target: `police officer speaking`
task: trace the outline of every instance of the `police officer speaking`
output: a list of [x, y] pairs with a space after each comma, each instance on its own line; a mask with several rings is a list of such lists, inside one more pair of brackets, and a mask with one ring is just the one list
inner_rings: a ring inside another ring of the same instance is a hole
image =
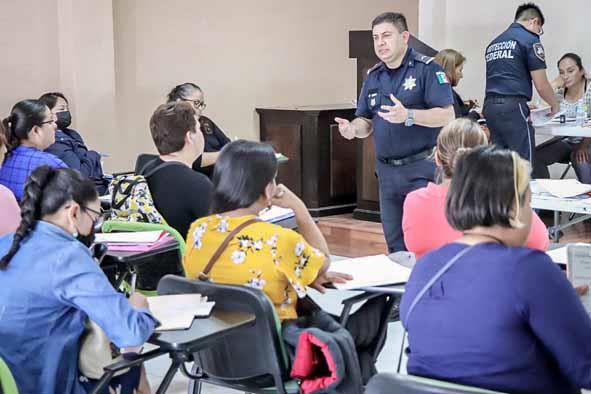
[[544, 17], [539, 7], [531, 2], [519, 6], [515, 15], [515, 20], [508, 29], [492, 41], [485, 51], [486, 73], [486, 92], [483, 112], [490, 130], [492, 142], [498, 146], [516, 151], [525, 159], [532, 161], [535, 144], [534, 129], [529, 118], [530, 112], [527, 102], [532, 99], [532, 80], [542, 99], [551, 105], [551, 113], [555, 114], [559, 109], [559, 105], [546, 74], [545, 50], [539, 40], [543, 32]]
[[454, 118], [452, 89], [445, 73], [432, 59], [419, 53], [408, 47], [409, 34], [405, 16], [398, 13], [383, 13], [372, 21], [372, 30], [375, 53], [381, 61], [370, 70], [361, 90], [357, 105], [356, 118], [352, 121], [336, 118], [341, 135], [348, 139], [365, 138], [373, 133], [377, 158], [376, 168], [379, 182], [381, 219], [388, 247], [390, 252], [405, 250], [401, 226], [403, 202], [408, 193], [424, 186], [434, 179], [435, 165], [430, 157], [440, 129]]

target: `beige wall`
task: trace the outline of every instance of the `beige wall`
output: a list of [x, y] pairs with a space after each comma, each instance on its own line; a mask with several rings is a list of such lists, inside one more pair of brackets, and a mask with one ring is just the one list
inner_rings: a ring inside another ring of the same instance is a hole
[[[346, 103], [355, 98], [355, 61], [348, 58], [348, 30], [368, 29], [372, 18], [383, 11], [396, 10], [406, 13], [413, 31], [417, 32], [418, 0], [375, 0], [369, 1], [347, 0], [305, 0], [293, 1], [261, 0], [198, 2], [191, 0], [127, 0], [113, 2], [120, 137], [131, 152], [153, 151], [153, 147], [148, 128], [148, 118], [173, 85], [192, 80], [204, 89], [208, 106], [205, 113], [232, 137], [258, 139], [258, 122], [254, 107], [297, 104]], [[127, 164], [136, 156], [129, 153]]]
[[110, 0], [5, 0], [0, 3], [0, 49], [3, 55], [0, 65], [0, 85], [3, 89], [0, 95], [0, 116], [5, 118], [16, 101], [27, 98], [36, 98], [46, 91], [61, 91], [72, 101], [73, 127], [79, 129], [91, 147], [102, 152], [109, 152], [116, 138], [115, 121], [115, 81], [113, 31], [113, 10]]
[[[464, 68], [464, 77], [458, 89], [465, 98], [483, 98], [485, 86], [485, 74], [484, 51], [489, 42], [504, 30], [512, 21], [516, 8], [524, 0], [506, 0], [484, 1], [462, 0], [420, 0], [419, 9], [420, 20], [419, 37], [439, 49], [447, 47], [459, 50], [469, 59]], [[587, 43], [590, 30], [588, 19], [581, 13], [589, 10], [589, 0], [536, 0], [546, 17], [545, 32], [541, 39], [546, 50], [548, 69], [548, 74], [551, 79], [558, 75], [555, 62], [566, 52], [575, 52], [580, 54], [587, 65], [591, 68], [591, 47]]]
[[131, 168], [137, 154], [154, 150], [148, 128], [149, 116], [172, 86], [185, 81], [195, 81], [205, 90], [208, 106], [206, 111], [231, 137], [258, 138], [258, 119], [253, 108], [264, 106], [339, 103], [355, 100], [355, 61], [348, 58], [348, 30], [368, 29], [372, 18], [383, 11], [400, 11], [406, 14], [413, 33], [418, 29], [418, 0], [300, 0], [293, 2], [270, 0], [221, 1], [211, 2], [188, 0], [3, 0], [0, 4], [0, 49], [4, 55], [0, 67], [0, 116], [6, 116], [14, 103], [23, 98], [35, 98], [45, 91], [61, 90], [72, 100], [73, 126], [81, 132], [91, 148], [112, 154], [105, 162], [106, 169], [111, 171]]

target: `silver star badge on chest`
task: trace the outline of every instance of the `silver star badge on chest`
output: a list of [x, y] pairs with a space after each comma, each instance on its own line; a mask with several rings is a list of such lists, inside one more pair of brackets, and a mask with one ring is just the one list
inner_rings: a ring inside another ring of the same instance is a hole
[[405, 79], [404, 84], [403, 83], [404, 90], [412, 90], [416, 85], [416, 78], [409, 76], [409, 77]]

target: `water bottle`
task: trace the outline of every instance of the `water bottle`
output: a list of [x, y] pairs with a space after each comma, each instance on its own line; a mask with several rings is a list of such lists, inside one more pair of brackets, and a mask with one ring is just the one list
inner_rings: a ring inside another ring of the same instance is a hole
[[576, 107], [576, 125], [578, 126], [582, 126], [585, 124], [586, 118], [586, 114], [584, 106], [584, 103], [580, 102], [579, 102]]

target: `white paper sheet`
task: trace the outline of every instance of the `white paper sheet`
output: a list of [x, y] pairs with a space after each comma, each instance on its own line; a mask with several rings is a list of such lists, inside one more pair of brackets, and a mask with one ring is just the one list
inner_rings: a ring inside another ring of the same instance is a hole
[[270, 208], [267, 208], [258, 213], [259, 219], [269, 223], [275, 223], [295, 216], [294, 212], [292, 209], [275, 206], [271, 206]]
[[201, 316], [209, 316], [215, 303], [213, 302], [207, 302], [207, 299], [199, 294], [178, 294], [174, 295], [169, 295], [149, 297], [148, 300], [150, 310], [153, 316], [159, 320], [162, 324], [155, 330], [160, 331], [186, 329], [190, 327], [194, 318]]
[[[567, 258], [568, 262], [567, 267], [567, 275], [574, 287], [582, 285], [587, 285], [591, 286], [591, 244], [585, 244], [579, 243], [577, 244], [571, 244], [567, 245]], [[591, 292], [589, 292], [585, 295], [579, 297], [588, 314], [591, 316]]]
[[375, 255], [332, 262], [328, 271], [340, 272], [350, 274], [354, 279], [344, 284], [334, 284], [339, 289], [345, 290], [352, 289], [356, 289], [364, 287], [406, 283], [410, 275], [411, 269], [408, 268], [394, 262], [385, 255]]
[[565, 246], [563, 247], [558, 248], [548, 251], [546, 251], [546, 253], [555, 263], [560, 264], [566, 265], [567, 263], [567, 247]]
[[157, 241], [167, 233], [159, 230], [160, 231], [151, 231], [129, 232], [123, 232], [101, 233], [96, 234], [95, 238], [95, 242], [112, 243], [153, 243]]
[[554, 119], [558, 118], [566, 112], [564, 111], [560, 111], [550, 118], [551, 108], [550, 106], [531, 110], [530, 112], [532, 123], [534, 127], [539, 127], [544, 126], [551, 123]]
[[[591, 191], [591, 185], [581, 183], [575, 179], [536, 179], [537, 187], [538, 187], [555, 196], [562, 198], [575, 197], [587, 193]], [[533, 188], [531, 192], [534, 192]]]

